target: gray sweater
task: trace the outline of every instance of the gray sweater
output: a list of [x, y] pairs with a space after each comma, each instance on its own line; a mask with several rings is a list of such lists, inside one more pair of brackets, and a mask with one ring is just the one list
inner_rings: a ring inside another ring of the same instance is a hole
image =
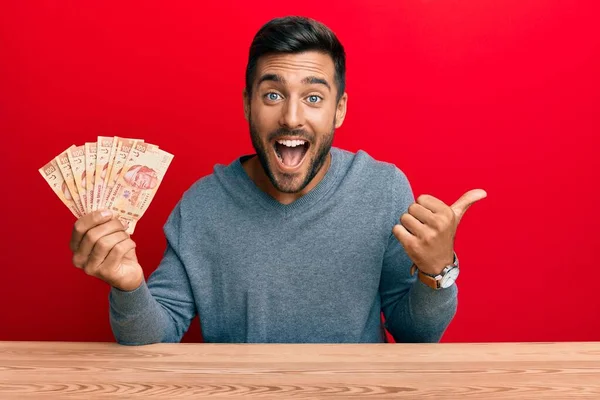
[[414, 199], [411, 187], [404, 173], [393, 164], [377, 161], [362, 150], [355, 153], [333, 147], [331, 165], [323, 179], [312, 191], [288, 205], [281, 204], [256, 186], [243, 169], [241, 157], [226, 165], [216, 164], [213, 173], [200, 179], [186, 191], [164, 225], [167, 246], [159, 266], [138, 289], [127, 292], [111, 288], [109, 296], [111, 326], [116, 339], [120, 344], [135, 345], [162, 342], [179, 342], [195, 316], [199, 316], [205, 342], [292, 343], [369, 343], [386, 342], [384, 325], [397, 342], [435, 342], [439, 340], [455, 314], [457, 303], [457, 286], [435, 291], [409, 274], [412, 263], [391, 230]]

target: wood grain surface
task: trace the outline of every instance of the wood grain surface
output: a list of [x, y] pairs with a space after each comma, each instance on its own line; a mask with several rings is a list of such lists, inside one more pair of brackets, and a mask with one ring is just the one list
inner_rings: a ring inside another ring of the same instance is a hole
[[161, 344], [142, 346], [121, 346], [113, 343], [19, 342], [0, 342], [0, 399], [49, 399], [162, 398], [166, 399], [199, 398], [222, 399], [240, 397], [280, 399], [318, 399], [322, 398], [379, 399], [411, 398], [416, 399], [566, 399], [577, 398], [600, 399], [600, 342], [556, 343], [386, 344]]

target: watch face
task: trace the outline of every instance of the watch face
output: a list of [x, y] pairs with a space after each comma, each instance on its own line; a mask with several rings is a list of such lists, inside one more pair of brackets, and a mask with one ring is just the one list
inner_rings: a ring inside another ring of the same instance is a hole
[[447, 288], [451, 286], [455, 281], [457, 278], [459, 274], [459, 269], [457, 268], [452, 268], [444, 275], [439, 285], [443, 288]]

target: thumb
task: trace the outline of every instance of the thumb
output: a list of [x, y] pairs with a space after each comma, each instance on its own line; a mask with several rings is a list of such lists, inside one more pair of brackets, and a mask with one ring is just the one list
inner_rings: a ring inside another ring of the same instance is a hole
[[459, 223], [464, 214], [471, 205], [476, 202], [488, 196], [487, 195], [486, 191], [482, 189], [474, 189], [467, 192], [460, 197], [451, 207], [455, 214]]

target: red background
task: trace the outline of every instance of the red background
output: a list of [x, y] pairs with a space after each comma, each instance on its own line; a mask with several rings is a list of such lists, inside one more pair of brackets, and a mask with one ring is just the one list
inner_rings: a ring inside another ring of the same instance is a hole
[[[211, 172], [214, 163], [225, 163], [253, 151], [242, 109], [242, 92], [248, 47], [256, 30], [271, 17], [289, 14], [309, 15], [324, 22], [336, 32], [347, 49], [349, 109], [344, 126], [337, 131], [334, 145], [354, 151], [363, 149], [378, 159], [395, 163], [409, 176], [416, 196], [427, 192], [450, 204], [466, 191], [480, 186], [488, 191], [488, 198], [470, 208], [458, 229], [456, 248], [462, 263], [458, 312], [443, 341], [533, 341], [600, 340], [600, 301], [598, 285], [599, 169], [600, 43], [594, 2], [525, 0], [433, 1], [399, 0], [324, 2], [212, 2], [26, 1], [12, 0], [0, 4], [0, 130], [3, 140], [2, 189], [2, 274], [0, 296], [0, 340], [112, 341], [107, 308], [108, 287], [71, 266], [68, 242], [74, 220], [36, 170], [68, 146], [94, 140], [99, 135], [140, 137], [176, 155], [154, 201], [135, 232], [139, 258], [147, 274], [157, 266], [165, 246], [161, 226], [180, 196], [194, 181]], [[202, 340], [196, 319], [185, 341]]]

